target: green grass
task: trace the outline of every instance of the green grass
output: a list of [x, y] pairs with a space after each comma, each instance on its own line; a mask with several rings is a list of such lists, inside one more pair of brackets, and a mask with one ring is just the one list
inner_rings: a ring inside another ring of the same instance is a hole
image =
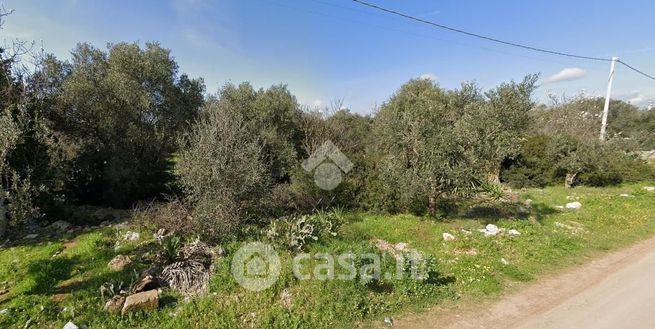
[[[0, 309], [10, 310], [0, 317], [0, 328], [22, 328], [29, 319], [35, 328], [60, 328], [68, 321], [94, 328], [189, 328], [231, 328], [244, 327], [325, 328], [379, 325], [383, 316], [395, 316], [448, 300], [455, 301], [462, 297], [467, 301], [494, 298], [513, 289], [514, 283], [533, 280], [567, 266], [581, 263], [604, 252], [625, 246], [655, 234], [655, 193], [645, 192], [640, 184], [609, 188], [577, 188], [567, 191], [562, 188], [533, 189], [522, 191], [522, 199], [533, 199], [533, 211], [528, 215], [510, 218], [512, 211], [489, 211], [488, 207], [477, 205], [458, 216], [441, 220], [405, 215], [350, 214], [351, 219], [334, 239], [311, 244], [308, 251], [312, 253], [324, 252], [336, 255], [350, 251], [357, 253], [376, 252], [372, 239], [383, 239], [391, 243], [404, 242], [437, 260], [438, 277], [432, 282], [386, 280], [365, 284], [359, 281], [315, 280], [300, 281], [294, 278], [290, 264], [293, 254], [279, 250], [283, 266], [282, 277], [270, 288], [257, 294], [240, 288], [230, 274], [230, 256], [218, 262], [209, 294], [186, 303], [176, 294], [165, 291], [159, 311], [122, 317], [107, 314], [103, 309], [104, 301], [97, 289], [107, 281], [130, 283], [134, 277], [133, 271], [148, 266], [148, 256], [137, 260], [132, 268], [120, 273], [110, 271], [106, 264], [117, 254], [139, 255], [139, 241], [124, 244], [115, 250], [116, 232], [109, 228], [79, 235], [74, 245], [64, 248], [65, 239], [22, 245], [0, 250], [0, 291], [6, 288], [10, 292], [0, 296]], [[476, 230], [492, 222], [502, 228], [519, 230], [522, 235], [513, 237], [506, 234], [487, 238]], [[576, 211], [556, 209], [570, 201], [566, 197], [579, 198], [583, 208]], [[286, 288], [291, 294], [291, 309], [283, 308], [279, 295]], [[384, 256], [383, 270], [393, 269], [392, 257]], [[238, 241], [225, 246], [229, 255], [242, 245]], [[446, 242], [441, 238], [444, 231], [455, 235], [457, 240]], [[555, 223], [583, 228], [576, 233]], [[55, 252], [66, 249], [61, 255], [54, 257]], [[632, 197], [620, 197], [620, 193], [628, 193]]]

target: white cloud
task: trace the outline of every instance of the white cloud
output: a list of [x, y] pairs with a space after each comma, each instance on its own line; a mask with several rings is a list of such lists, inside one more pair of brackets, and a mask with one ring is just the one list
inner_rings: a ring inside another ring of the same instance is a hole
[[634, 91], [624, 96], [619, 98], [624, 98], [627, 102], [638, 107], [646, 107], [650, 105], [655, 104], [655, 96], [649, 96], [637, 91]]
[[435, 74], [431, 73], [427, 73], [423, 74], [418, 78], [423, 79], [434, 81], [436, 81], [438, 78]]
[[544, 82], [547, 83], [553, 83], [565, 81], [569, 81], [581, 79], [583, 77], [587, 75], [586, 71], [580, 68], [573, 67], [571, 68], [565, 68], [553, 75], [547, 78]]

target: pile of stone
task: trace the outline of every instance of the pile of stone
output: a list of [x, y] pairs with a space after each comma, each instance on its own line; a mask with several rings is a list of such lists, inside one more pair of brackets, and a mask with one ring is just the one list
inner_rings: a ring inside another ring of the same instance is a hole
[[374, 242], [375, 246], [380, 250], [388, 253], [394, 257], [394, 258], [398, 259], [402, 258], [403, 253], [409, 250], [407, 243], [402, 243], [392, 244], [387, 241], [380, 239], [376, 239], [372, 242]]
[[506, 232], [511, 236], [518, 236], [522, 234], [517, 230], [515, 229], [510, 229], [508, 230], [504, 228], [500, 228], [497, 226], [493, 224], [487, 224], [484, 229], [479, 229], [478, 231], [482, 233], [487, 237], [491, 236], [495, 236]]

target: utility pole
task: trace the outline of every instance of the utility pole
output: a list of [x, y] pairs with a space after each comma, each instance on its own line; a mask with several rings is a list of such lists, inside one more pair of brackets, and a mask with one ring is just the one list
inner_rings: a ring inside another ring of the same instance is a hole
[[605, 140], [607, 120], [609, 109], [610, 100], [612, 84], [614, 76], [615, 69], [615, 65], [619, 58], [617, 57], [612, 57], [609, 76], [607, 90], [604, 107], [602, 118], [601, 128], [600, 135], [600, 140], [603, 141]]

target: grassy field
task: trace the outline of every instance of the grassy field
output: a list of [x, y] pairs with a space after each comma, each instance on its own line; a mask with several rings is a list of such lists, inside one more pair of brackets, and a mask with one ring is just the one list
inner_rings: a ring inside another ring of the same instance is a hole
[[[236, 242], [226, 245], [227, 256], [217, 264], [208, 295], [184, 302], [182, 297], [164, 290], [159, 311], [121, 317], [108, 314], [103, 310], [104, 300], [98, 289], [105, 282], [130, 284], [135, 272], [148, 266], [150, 256], [139, 249], [152, 233], [142, 232], [140, 240], [115, 246], [121, 232], [111, 227], [50, 241], [27, 242], [0, 250], [0, 328], [24, 328], [27, 322], [32, 328], [60, 328], [69, 321], [92, 328], [164, 328], [311, 327], [381, 326], [383, 317], [391, 317], [449, 300], [470, 300], [493, 298], [512, 289], [514, 281], [529, 281], [567, 266], [582, 262], [603, 252], [616, 249], [655, 234], [655, 193], [645, 191], [642, 184], [608, 188], [576, 188], [568, 191], [558, 187], [521, 191], [521, 200], [532, 199], [530, 210], [515, 208], [498, 208], [492, 204], [479, 203], [462, 208], [459, 215], [440, 220], [404, 215], [350, 214], [348, 223], [342, 227], [337, 237], [309, 245], [310, 253], [379, 252], [372, 242], [377, 238], [393, 244], [403, 242], [427, 255], [434, 255], [438, 276], [433, 280], [423, 281], [384, 279], [366, 283], [355, 280], [300, 281], [293, 276], [290, 262], [294, 254], [278, 249], [283, 264], [281, 277], [270, 289], [257, 293], [242, 289], [230, 275], [230, 256], [242, 243]], [[122, 272], [112, 272], [106, 264], [117, 254], [130, 254], [137, 260], [131, 268]], [[500, 228], [518, 230], [520, 235], [502, 234], [486, 237], [477, 230], [492, 222]], [[582, 209], [570, 210], [557, 208], [575, 200], [582, 203]], [[383, 259], [383, 270], [392, 268], [392, 258], [387, 254]], [[455, 235], [455, 241], [444, 241], [442, 233]], [[286, 289], [287, 303], [282, 301], [281, 295]]]

